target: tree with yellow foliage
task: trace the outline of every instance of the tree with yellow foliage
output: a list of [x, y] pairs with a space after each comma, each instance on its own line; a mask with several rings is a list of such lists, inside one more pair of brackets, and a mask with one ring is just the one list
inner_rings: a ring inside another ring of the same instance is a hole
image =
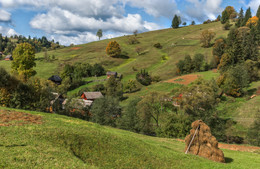
[[258, 22], [259, 18], [256, 16], [255, 16], [251, 18], [247, 21], [246, 26], [251, 27], [252, 26], [256, 26]]
[[121, 49], [119, 44], [115, 41], [110, 41], [112, 42], [109, 42], [108, 46], [106, 48], [106, 52], [109, 56], [114, 57], [119, 57], [121, 53]]

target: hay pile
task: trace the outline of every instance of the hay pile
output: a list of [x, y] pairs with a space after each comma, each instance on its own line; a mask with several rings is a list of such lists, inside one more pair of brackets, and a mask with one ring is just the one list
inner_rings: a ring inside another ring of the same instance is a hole
[[[223, 152], [218, 148], [218, 142], [215, 137], [211, 135], [211, 132], [209, 127], [201, 120], [198, 120], [192, 123], [192, 130], [191, 128], [190, 133], [187, 137], [186, 135], [185, 141], [186, 145], [185, 149], [185, 153], [194, 135], [197, 128], [198, 128], [197, 133], [188, 151], [188, 153], [189, 153], [201, 156], [209, 159], [215, 161], [224, 163], [225, 161]], [[198, 127], [199, 125], [199, 129]]]

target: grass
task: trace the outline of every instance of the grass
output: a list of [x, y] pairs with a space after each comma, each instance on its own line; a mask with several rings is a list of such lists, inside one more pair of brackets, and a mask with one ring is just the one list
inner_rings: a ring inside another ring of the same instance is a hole
[[227, 164], [217, 163], [198, 156], [184, 154], [184, 144], [173, 139], [159, 138], [146, 136], [104, 126], [81, 120], [53, 114], [49, 114], [37, 112], [31, 112], [20, 110], [1, 108], [2, 109], [14, 111], [21, 111], [42, 116], [44, 123], [39, 125], [9, 126], [0, 128], [1, 137], [0, 144], [0, 168], [91, 168], [222, 168], [258, 168], [260, 159], [259, 154], [246, 152], [242, 152], [227, 150], [223, 150], [226, 158]]

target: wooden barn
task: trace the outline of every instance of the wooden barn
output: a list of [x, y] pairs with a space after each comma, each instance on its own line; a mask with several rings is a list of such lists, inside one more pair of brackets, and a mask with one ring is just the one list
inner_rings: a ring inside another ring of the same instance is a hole
[[13, 59], [12, 55], [7, 55], [5, 58], [6, 61], [12, 61]]
[[101, 92], [84, 92], [81, 96], [82, 99], [87, 100], [94, 101], [96, 99], [104, 97], [103, 96]]
[[109, 78], [113, 76], [116, 78], [117, 78], [118, 74], [117, 72], [108, 72], [107, 73], [106, 72], [107, 78]]

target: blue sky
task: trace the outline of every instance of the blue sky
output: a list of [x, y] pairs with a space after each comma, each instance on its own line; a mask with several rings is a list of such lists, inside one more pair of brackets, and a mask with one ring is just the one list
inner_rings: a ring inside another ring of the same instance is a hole
[[260, 0], [0, 0], [0, 33], [8, 36], [16, 34], [25, 36], [38, 37], [45, 36], [49, 39], [53, 39], [65, 45], [74, 44], [80, 44], [98, 40], [96, 33], [98, 29], [103, 29], [103, 39], [130, 34], [135, 30], [141, 32], [169, 28], [173, 17], [176, 14], [181, 16], [183, 22], [189, 23], [194, 20], [197, 24], [209, 19], [215, 19], [223, 10], [227, 6], [234, 6], [238, 12], [241, 7], [245, 10], [250, 6], [254, 15], [260, 3]]

